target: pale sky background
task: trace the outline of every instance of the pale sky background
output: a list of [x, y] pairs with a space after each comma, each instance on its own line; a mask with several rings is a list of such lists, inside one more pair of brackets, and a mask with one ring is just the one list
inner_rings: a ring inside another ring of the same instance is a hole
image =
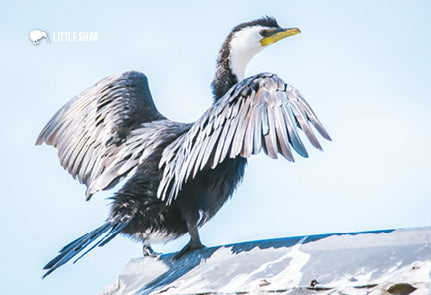
[[[234, 25], [266, 15], [275, 16], [282, 27], [300, 27], [303, 33], [286, 39], [258, 54], [250, 63], [245, 75], [263, 72], [274, 72], [301, 91], [333, 138], [333, 142], [323, 142], [324, 152], [309, 148], [310, 158], [302, 159], [297, 155], [293, 164], [282, 159], [272, 160], [263, 155], [251, 157], [243, 183], [233, 197], [212, 220], [201, 229], [201, 239], [207, 246], [297, 235], [431, 226], [431, 155], [431, 3], [427, 1], [219, 1], [179, 1], [168, 3], [164, 1], [76, 1], [69, 3], [42, 1], [6, 1], [0, 3], [1, 51], [1, 137], [3, 141], [0, 158], [2, 237], [0, 249], [1, 294], [95, 294], [114, 282], [129, 258], [141, 256], [141, 245], [120, 236], [104, 247], [95, 249], [75, 265], [68, 264], [41, 281], [42, 268], [65, 244], [102, 224], [108, 213], [108, 193], [96, 194], [90, 203], [84, 201], [84, 188], [60, 167], [54, 148], [47, 146], [34, 146], [35, 139], [50, 117], [69, 99], [106, 76], [132, 69], [147, 73], [154, 99], [159, 111], [172, 120], [190, 122], [196, 120], [212, 102], [209, 86], [213, 77], [216, 55], [224, 39]], [[76, 31], [99, 32], [98, 43], [47, 43], [44, 39], [40, 46], [33, 46], [27, 35], [35, 28], [51, 32]], [[189, 239], [185, 237], [165, 245], [154, 245], [156, 250], [164, 252], [179, 251]]]

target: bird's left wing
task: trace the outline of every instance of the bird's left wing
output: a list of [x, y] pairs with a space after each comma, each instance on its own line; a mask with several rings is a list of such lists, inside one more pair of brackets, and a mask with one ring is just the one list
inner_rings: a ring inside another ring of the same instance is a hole
[[213, 169], [220, 163], [228, 157], [233, 158], [240, 156], [246, 158], [263, 150], [270, 158], [277, 158], [277, 153], [282, 154], [288, 161], [294, 161], [290, 146], [299, 154], [304, 157], [309, 156], [298, 134], [299, 129], [303, 131], [314, 147], [321, 149], [321, 145], [311, 129], [312, 124], [325, 139], [331, 140], [329, 135], [299, 91], [287, 84], [275, 74], [264, 73], [246, 79], [234, 86], [197, 121], [190, 130], [165, 149], [160, 164], [160, 168], [164, 168], [164, 174], [158, 190], [158, 197], [170, 204], [175, 199], [182, 187], [190, 178], [194, 178], [198, 171], [208, 168]]

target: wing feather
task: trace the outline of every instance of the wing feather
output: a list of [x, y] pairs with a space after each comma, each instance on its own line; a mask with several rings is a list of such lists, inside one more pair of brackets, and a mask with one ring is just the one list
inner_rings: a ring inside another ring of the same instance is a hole
[[304, 157], [308, 157], [307, 151], [306, 150], [299, 136], [298, 132], [296, 128], [295, 120], [292, 114], [291, 106], [287, 106], [286, 109], [283, 109], [283, 115], [286, 122], [286, 126], [288, 130], [289, 138], [289, 140], [292, 146], [300, 155]]
[[262, 129], [263, 113], [262, 108], [264, 108], [265, 107], [261, 104], [260, 104], [256, 106], [256, 122], [254, 122], [253, 143], [253, 154], [255, 154], [259, 153], [262, 148]]
[[261, 109], [261, 121], [262, 135], [265, 136], [268, 134], [270, 127], [269, 129], [268, 112], [267, 107], [268, 106], [264, 105], [263, 106]]
[[199, 170], [203, 170], [208, 163], [209, 161], [210, 156], [214, 153], [216, 149], [215, 149], [217, 142], [220, 138], [220, 134], [223, 129], [221, 128], [219, 128], [215, 130], [213, 136], [212, 135], [209, 141], [208, 140], [209, 143], [205, 150], [204, 157], [203, 155], [202, 161], [200, 165]]
[[289, 138], [287, 134], [286, 125], [281, 108], [276, 108], [275, 110], [274, 108], [275, 117], [276, 131], [277, 135], [278, 145], [280, 152], [286, 159], [290, 161], [294, 161], [294, 159], [289, 146]]
[[246, 130], [242, 146], [242, 150], [240, 154], [242, 157], [247, 158], [252, 154], [254, 147], [254, 134], [255, 124], [251, 123], [257, 121], [257, 114], [258, 108], [256, 107], [251, 107], [250, 109], [249, 124], [246, 125]]
[[236, 122], [237, 127], [235, 133], [233, 134], [231, 151], [230, 156], [232, 158], [236, 157], [241, 151], [243, 145], [244, 135], [247, 125], [247, 119], [250, 108], [250, 101], [249, 99], [245, 99], [239, 113], [238, 114], [238, 118]]
[[297, 105], [293, 104], [292, 104], [291, 108], [292, 112], [295, 116], [296, 120], [300, 127], [312, 144], [316, 148], [321, 150], [322, 148], [318, 140], [312, 131], [308, 123], [308, 120], [306, 115], [299, 109]]
[[232, 126], [231, 122], [233, 121], [230, 118], [226, 119], [225, 123], [222, 129], [217, 145], [213, 160], [212, 161], [211, 169], [213, 169], [221, 162], [220, 159], [221, 158], [224, 145], [226, 143], [226, 139], [228, 132]]
[[163, 176], [158, 189], [158, 197], [170, 204], [177, 196], [183, 184], [205, 169], [213, 169], [224, 160], [240, 156], [245, 158], [258, 153], [263, 149], [266, 154], [272, 158], [277, 158], [278, 153], [282, 154], [289, 162], [294, 160], [291, 147], [300, 155], [304, 157], [308, 155], [297, 130], [302, 130], [311, 143], [317, 148], [321, 147], [309, 124], [313, 125], [324, 138], [330, 140], [330, 137], [310, 107], [295, 88], [287, 84], [274, 74], [263, 73], [246, 79], [235, 85], [219, 100], [180, 138], [165, 149], [159, 167], [163, 169]]
[[[142, 149], [129, 149], [125, 143], [129, 140], [135, 140], [132, 135], [132, 131], [141, 128], [142, 124], [160, 120], [169, 121], [156, 110], [150, 93], [146, 76], [140, 72], [128, 71], [120, 74], [108, 77], [89, 88], [71, 100], [58, 111], [42, 130], [36, 142], [38, 145], [44, 142], [57, 148], [61, 165], [74, 177], [87, 186], [87, 200], [94, 193], [100, 190], [108, 188], [112, 182], [125, 175], [116, 174], [120, 171], [125, 173], [139, 162], [139, 158], [132, 157], [133, 153], [142, 153]], [[120, 159], [116, 156], [127, 150], [131, 155], [126, 155]], [[126, 169], [119, 169], [125, 162], [125, 158], [130, 160]], [[186, 125], [178, 123], [181, 129]], [[141, 139], [146, 136], [141, 134]]]

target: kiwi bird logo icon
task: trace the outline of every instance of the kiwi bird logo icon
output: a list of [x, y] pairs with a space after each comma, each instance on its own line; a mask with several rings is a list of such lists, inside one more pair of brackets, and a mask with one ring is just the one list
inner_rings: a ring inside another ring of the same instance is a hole
[[41, 30], [37, 29], [30, 31], [29, 37], [33, 44], [34, 45], [39, 45], [40, 40], [44, 38], [46, 38], [49, 43], [49, 41], [48, 34], [45, 32]]

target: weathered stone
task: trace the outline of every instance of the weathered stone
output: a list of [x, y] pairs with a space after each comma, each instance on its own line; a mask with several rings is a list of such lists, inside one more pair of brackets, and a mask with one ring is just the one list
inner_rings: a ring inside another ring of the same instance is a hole
[[323, 295], [330, 294], [370, 295], [395, 294], [431, 294], [431, 228], [346, 234], [337, 234], [296, 237], [250, 242], [203, 249], [188, 253], [178, 260], [172, 260], [173, 254], [166, 254], [158, 258], [145, 257], [132, 259], [121, 273], [117, 282], [99, 295], [154, 294], [284, 294], [292, 295], [315, 294]]

